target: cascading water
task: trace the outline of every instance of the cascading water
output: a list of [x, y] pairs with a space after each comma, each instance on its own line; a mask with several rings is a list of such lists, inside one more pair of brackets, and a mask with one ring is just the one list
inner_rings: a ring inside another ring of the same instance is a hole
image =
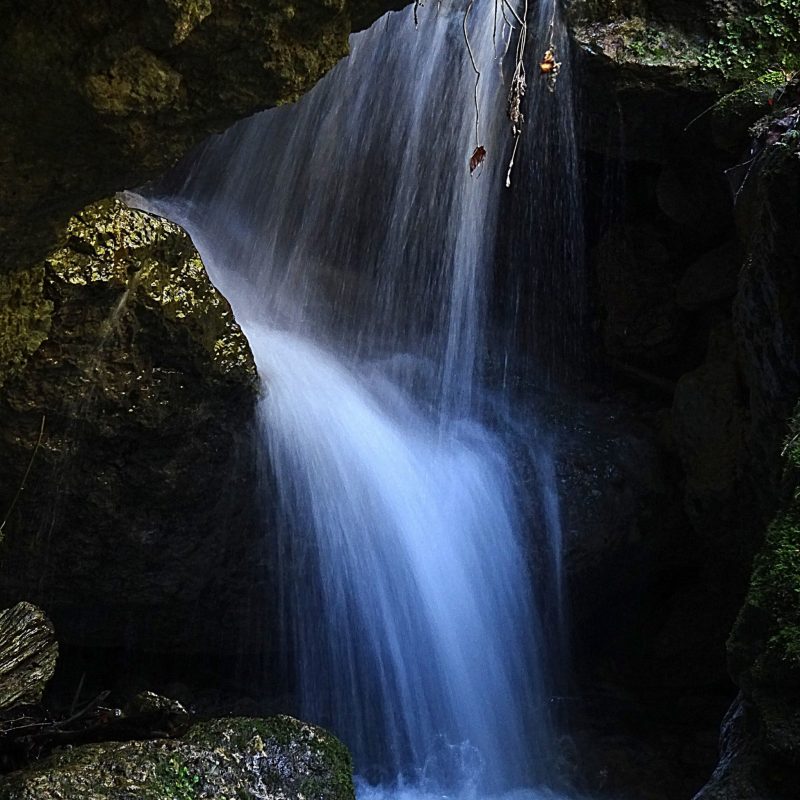
[[[352, 54], [296, 105], [267, 111], [210, 141], [176, 176], [132, 203], [172, 218], [186, 227], [249, 338], [265, 388], [260, 410], [264, 440], [278, 487], [284, 520], [282, 573], [302, 715], [332, 727], [353, 750], [357, 770], [371, 781], [418, 793], [495, 793], [535, 784], [543, 778], [549, 738], [539, 625], [518, 506], [519, 491], [502, 438], [487, 427], [490, 403], [483, 379], [490, 274], [509, 149], [503, 63], [511, 32], [494, 0], [477, 0], [465, 23], [464, 7], [445, 2], [418, 9], [418, 29], [411, 9], [388, 16], [352, 39]], [[467, 159], [479, 144], [487, 150], [486, 160], [470, 175]], [[551, 491], [545, 499], [551, 522], [557, 517]], [[475, 66], [479, 71], [476, 130]]]

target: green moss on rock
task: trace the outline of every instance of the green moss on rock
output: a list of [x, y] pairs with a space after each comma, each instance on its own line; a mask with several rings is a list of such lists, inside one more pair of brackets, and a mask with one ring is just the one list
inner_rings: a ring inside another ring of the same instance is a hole
[[666, 67], [684, 71], [695, 69], [699, 65], [703, 42], [672, 25], [646, 19], [640, 16], [618, 18], [576, 27], [575, 34], [583, 45], [599, 51], [619, 64], [646, 67]]
[[0, 152], [14, 155], [0, 160], [0, 269], [3, 273], [40, 259], [53, 244], [68, 217], [90, 202], [161, 175], [204, 138], [257, 111], [296, 99], [324, 75], [347, 51], [349, 34], [399, 3], [394, 0], [321, 0], [304, 3], [256, 0], [105, 0], [99, 3], [82, 0], [0, 2], [0, 97], [4, 98], [0, 121]]
[[[353, 797], [352, 763], [349, 751], [338, 739], [326, 731], [284, 714], [267, 719], [235, 718], [213, 720], [195, 725], [185, 736], [186, 740], [202, 747], [211, 747], [221, 742], [235, 750], [252, 750], [268, 761], [278, 763], [281, 758], [291, 765], [293, 770], [300, 778], [295, 787], [300, 795], [321, 800], [336, 800]], [[272, 788], [279, 791], [282, 777], [276, 773], [264, 781], [273, 781]]]
[[95, 108], [104, 113], [122, 116], [133, 113], [152, 114], [164, 109], [172, 109], [181, 102], [182, 76], [151, 52], [140, 47], [133, 47], [122, 54], [107, 70], [89, 76], [86, 81], [86, 90], [90, 101]]
[[800, 67], [800, 4], [795, 0], [715, 0], [713, 4], [718, 8], [717, 25], [718, 35], [710, 41], [702, 58], [703, 66], [720, 72], [729, 77], [740, 79], [770, 69], [779, 68], [786, 72]]
[[268, 719], [235, 718], [210, 721], [194, 726], [182, 740], [163, 740], [87, 745], [57, 754], [27, 770], [0, 779], [0, 800], [60, 800], [64, 798], [88, 800], [127, 800], [132, 797], [148, 800], [199, 800], [206, 798], [241, 800], [248, 798], [283, 798], [287, 800], [354, 800], [350, 757], [343, 745], [328, 732], [289, 717], [282, 716]]
[[800, 687], [800, 404], [791, 422], [785, 449], [790, 498], [769, 527], [763, 549], [756, 558], [747, 598], [730, 638], [729, 645], [733, 671], [747, 684], [795, 683]]
[[46, 266], [55, 277], [78, 287], [98, 283], [114, 286], [127, 291], [123, 301], [127, 305], [140, 304], [183, 326], [192, 338], [205, 350], [214, 365], [224, 374], [242, 370], [254, 378], [255, 369], [248, 343], [234, 318], [229, 305], [210, 283], [203, 264], [189, 238], [178, 226], [144, 213], [130, 209], [114, 198], [93, 204], [70, 220], [65, 232], [66, 244], [47, 256]]

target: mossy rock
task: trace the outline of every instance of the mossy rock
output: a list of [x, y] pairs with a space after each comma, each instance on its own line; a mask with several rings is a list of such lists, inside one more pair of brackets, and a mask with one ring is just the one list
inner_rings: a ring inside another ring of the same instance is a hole
[[786, 481], [790, 484], [788, 501], [769, 527], [764, 547], [756, 559], [746, 601], [729, 640], [729, 652], [732, 671], [743, 686], [775, 685], [800, 687], [800, 404], [792, 419], [784, 451], [786, 458]]
[[[43, 605], [54, 620], [62, 642], [120, 642], [139, 630], [143, 645], [181, 651], [207, 645], [209, 629], [238, 630], [247, 593], [238, 587], [256, 585], [257, 576], [245, 576], [243, 552], [253, 551], [257, 534], [254, 485], [256, 466], [251, 434], [259, 386], [250, 348], [226, 300], [214, 289], [188, 236], [176, 226], [108, 199], [91, 205], [67, 221], [60, 245], [27, 270], [0, 278], [10, 300], [0, 315], [0, 506], [7, 514], [0, 551], [0, 603], [11, 604], [21, 596]], [[200, 624], [186, 625], [187, 618], [200, 618]]]
[[353, 800], [352, 766], [348, 751], [334, 736], [319, 728], [286, 716], [280, 716], [267, 719], [241, 718], [221, 719], [194, 725], [181, 740], [162, 740], [86, 745], [59, 753], [30, 768], [0, 779], [0, 800], [204, 800], [256, 800], [260, 798], [281, 798], [287, 800]]
[[126, 207], [118, 199], [107, 199], [91, 205], [70, 220], [65, 231], [65, 245], [51, 252], [44, 263], [53, 277], [78, 287], [98, 283], [125, 289], [124, 302], [132, 306], [137, 303], [164, 316], [166, 320], [182, 325], [195, 342], [205, 350], [214, 366], [223, 374], [239, 372], [255, 377], [255, 366], [249, 346], [227, 302], [215, 289], [208, 278], [205, 268], [188, 235], [172, 223]]
[[62, 0], [56, 4], [42, 0], [23, 3], [0, 0], [0, 93], [4, 103], [0, 119], [0, 151], [15, 155], [0, 161], [0, 272], [8, 272], [42, 257], [69, 216], [90, 202], [161, 175], [204, 138], [264, 108], [296, 100], [347, 54], [349, 33], [372, 23], [381, 13], [402, 5], [394, 0], [319, 0], [302, 3], [254, 0], [150, 0], [138, 4], [123, 0]]
[[747, 81], [722, 97], [709, 111], [713, 137], [716, 144], [728, 150], [740, 150], [742, 142], [746, 140], [749, 127], [770, 111], [770, 102], [777, 91], [786, 85], [786, 75], [781, 71], [772, 69]]
[[29, 358], [49, 335], [52, 318], [53, 303], [44, 296], [44, 280], [45, 274], [43, 266], [27, 270], [19, 270], [6, 274], [0, 274], [0, 388], [7, 378], [19, 373]]

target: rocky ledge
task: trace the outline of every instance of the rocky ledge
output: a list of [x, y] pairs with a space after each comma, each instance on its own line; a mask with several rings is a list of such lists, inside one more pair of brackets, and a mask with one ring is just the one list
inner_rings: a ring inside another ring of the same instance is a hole
[[296, 99], [347, 53], [347, 36], [397, 4], [375, 0], [308, 0], [298, 3], [267, 0], [152, 0], [137, 4], [122, 0], [65, 0], [61, 2], [0, 0], [0, 97], [0, 272], [40, 259], [62, 231], [68, 217], [87, 204], [160, 175], [203, 138], [259, 110]]

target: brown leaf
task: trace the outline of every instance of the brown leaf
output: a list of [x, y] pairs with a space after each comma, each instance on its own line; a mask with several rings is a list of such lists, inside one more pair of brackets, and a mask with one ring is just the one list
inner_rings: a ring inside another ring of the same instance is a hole
[[555, 53], [552, 49], [548, 49], [545, 53], [541, 62], [540, 63], [540, 70], [542, 74], [549, 74], [557, 71], [559, 66], [556, 61]]
[[486, 156], [486, 151], [484, 147], [479, 145], [474, 151], [469, 161], [470, 174], [474, 172], [476, 168], [482, 164]]

